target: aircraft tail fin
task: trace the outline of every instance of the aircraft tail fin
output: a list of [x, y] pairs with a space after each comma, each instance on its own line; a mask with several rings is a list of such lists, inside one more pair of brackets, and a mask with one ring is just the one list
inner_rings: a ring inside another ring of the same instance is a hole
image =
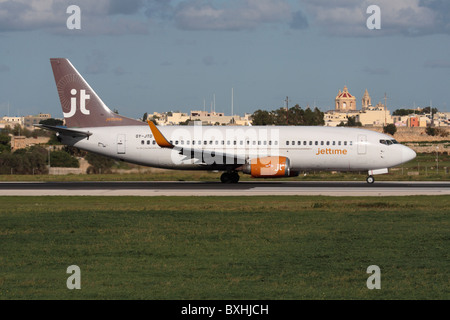
[[73, 127], [77, 128], [90, 127], [114, 126], [135, 125], [146, 125], [143, 122], [116, 114], [108, 108], [71, 63], [68, 59], [62, 58], [51, 58], [50, 60], [61, 105], [66, 124], [69, 128]]

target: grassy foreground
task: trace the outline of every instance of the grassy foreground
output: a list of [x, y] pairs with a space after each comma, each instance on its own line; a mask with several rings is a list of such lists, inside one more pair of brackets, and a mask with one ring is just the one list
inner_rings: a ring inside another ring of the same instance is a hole
[[[144, 167], [134, 166], [141, 169], [139, 172], [135, 172], [104, 174], [75, 174], [59, 175], [0, 175], [0, 181], [64, 181], [69, 182], [76, 181], [220, 181], [220, 176], [223, 172], [165, 170], [159, 169], [155, 170]], [[397, 167], [389, 169], [389, 174], [377, 175], [375, 177], [377, 181], [450, 181], [450, 176], [449, 170], [450, 166], [450, 156], [447, 154], [438, 156], [435, 154], [418, 154], [416, 159]], [[281, 178], [277, 178], [277, 181], [321, 181], [325, 180], [330, 181], [365, 181], [367, 175], [367, 171], [355, 172], [334, 172], [313, 171], [305, 173], [303, 172], [297, 177]], [[240, 181], [251, 181], [274, 180], [272, 179], [256, 179], [241, 173], [240, 176]], [[126, 166], [123, 162], [119, 164]]]
[[[450, 295], [448, 272], [450, 268], [449, 250], [450, 228], [448, 211], [449, 199], [444, 196], [369, 198], [350, 198], [285, 196], [280, 197], [0, 197], [0, 299], [449, 299]], [[81, 268], [81, 290], [68, 290], [66, 268], [75, 264]], [[366, 285], [369, 275], [366, 271], [371, 264], [381, 268], [381, 290], [369, 290]]]

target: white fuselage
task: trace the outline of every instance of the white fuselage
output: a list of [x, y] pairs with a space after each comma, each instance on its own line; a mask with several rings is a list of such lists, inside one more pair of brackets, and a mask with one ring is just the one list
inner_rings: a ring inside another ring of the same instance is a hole
[[408, 161], [415, 157], [415, 153], [409, 148], [399, 144], [390, 136], [365, 129], [334, 127], [275, 126], [158, 126], [161, 133], [175, 146], [199, 151], [194, 158], [185, 156], [178, 150], [160, 147], [156, 142], [149, 127], [144, 122], [142, 126], [94, 127], [82, 129], [93, 134], [88, 138], [61, 136], [63, 143], [86, 150], [132, 163], [153, 167], [186, 170], [220, 170], [226, 168], [228, 164], [222, 157], [202, 159], [201, 150], [213, 150], [219, 154], [236, 155], [247, 162], [252, 159], [273, 155], [284, 156], [290, 159], [290, 163], [293, 171], [314, 170], [327, 170], [356, 171], [386, 169]]

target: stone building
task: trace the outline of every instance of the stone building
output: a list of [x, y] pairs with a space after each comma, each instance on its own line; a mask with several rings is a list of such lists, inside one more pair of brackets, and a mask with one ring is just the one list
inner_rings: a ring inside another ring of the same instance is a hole
[[339, 112], [345, 112], [353, 110], [356, 110], [356, 97], [355, 97], [348, 92], [348, 89], [345, 85], [342, 92], [340, 89], [339, 92], [335, 99], [335, 110]]

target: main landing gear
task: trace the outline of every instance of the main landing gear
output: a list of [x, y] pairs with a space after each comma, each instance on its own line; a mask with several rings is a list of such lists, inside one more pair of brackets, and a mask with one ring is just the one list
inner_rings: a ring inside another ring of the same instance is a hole
[[233, 172], [225, 172], [221, 175], [220, 179], [222, 183], [236, 183], [238, 182], [240, 177], [238, 173], [235, 171], [231, 171]]
[[367, 183], [372, 184], [376, 181], [375, 180], [373, 176], [371, 175], [369, 175], [366, 179]]

